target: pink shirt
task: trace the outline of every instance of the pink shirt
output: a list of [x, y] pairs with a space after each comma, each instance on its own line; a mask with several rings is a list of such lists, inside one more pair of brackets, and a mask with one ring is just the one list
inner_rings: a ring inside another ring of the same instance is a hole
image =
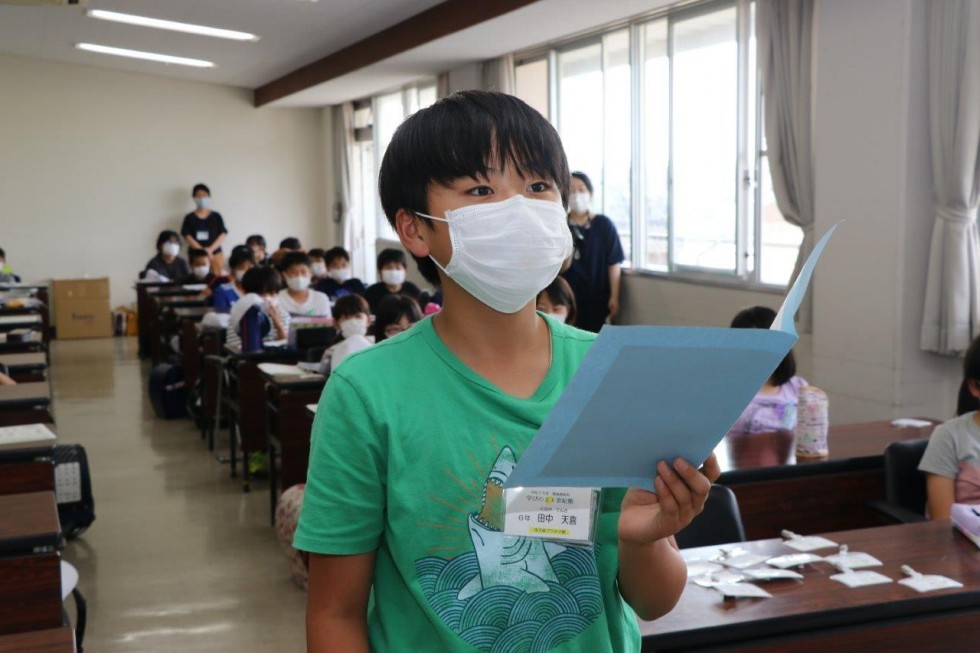
[[808, 385], [807, 381], [801, 377], [795, 375], [786, 383], [779, 387], [778, 394], [757, 394], [743, 412], [734, 425], [730, 428], [729, 433], [755, 433], [779, 431], [795, 431], [797, 420], [799, 393], [801, 388]]

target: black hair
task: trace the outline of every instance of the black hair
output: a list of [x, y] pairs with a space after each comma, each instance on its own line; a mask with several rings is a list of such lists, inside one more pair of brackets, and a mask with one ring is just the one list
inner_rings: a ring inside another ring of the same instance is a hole
[[325, 262], [328, 267], [335, 261], [340, 258], [343, 258], [350, 262], [350, 254], [344, 247], [337, 246], [327, 250], [324, 255]]
[[299, 239], [295, 237], [287, 237], [280, 242], [279, 247], [281, 249], [287, 249], [296, 251], [302, 249], [302, 246]]
[[308, 255], [310, 259], [316, 258], [321, 259], [325, 259], [325, 250], [322, 248], [314, 248], [308, 251]]
[[980, 400], [970, 392], [969, 382], [980, 383], [980, 335], [971, 344], [965, 354], [963, 368], [963, 380], [960, 387], [957, 405], [957, 416], [980, 409]]
[[232, 271], [246, 262], [255, 263], [253, 250], [249, 246], [243, 245], [238, 245], [233, 248], [229, 257], [229, 267]]
[[405, 254], [402, 250], [393, 248], [386, 248], [379, 253], [377, 257], [377, 269], [381, 270], [387, 265], [391, 263], [397, 263], [407, 268], [407, 259]]
[[578, 179], [585, 185], [590, 195], [594, 194], [594, 187], [592, 182], [588, 175], [583, 172], [579, 171], [571, 172], [571, 177]]
[[[566, 156], [558, 132], [542, 115], [517, 97], [502, 93], [471, 90], [455, 93], [410, 116], [396, 130], [384, 155], [379, 174], [379, 190], [382, 206], [390, 224], [396, 227], [396, 216], [399, 210], [428, 213], [428, 190], [432, 184], [449, 185], [456, 179], [486, 177], [490, 168], [502, 169], [510, 165], [520, 174], [533, 173], [554, 182], [560, 192], [563, 206], [567, 205], [570, 178]], [[437, 268], [431, 259], [414, 257], [422, 276], [435, 286], [440, 284]]]
[[263, 248], [266, 248], [266, 242], [263, 236], [259, 234], [254, 234], [247, 237], [245, 244], [250, 247], [254, 245], [257, 245]]
[[332, 309], [332, 313], [335, 320], [339, 318], [352, 316], [361, 313], [370, 315], [370, 306], [365, 298], [360, 295], [354, 294], [338, 297]]
[[566, 324], [575, 325], [577, 317], [577, 306], [573, 290], [566, 280], [559, 275], [551, 284], [540, 292], [539, 296], [543, 294], [547, 296], [551, 304], [558, 306], [564, 306], [568, 308], [566, 320]]
[[188, 252], [188, 261], [192, 261], [199, 258], [206, 258], [210, 259], [210, 255], [206, 250], [198, 248], [191, 248]]
[[423, 316], [418, 304], [413, 298], [400, 294], [391, 294], [380, 301], [377, 307], [373, 331], [376, 343], [386, 339], [385, 332], [388, 326], [400, 321], [403, 317], [413, 324], [421, 320]]
[[310, 266], [310, 259], [308, 255], [300, 251], [291, 251], [282, 258], [279, 265], [280, 270], [284, 272], [294, 265], [303, 265]]
[[[732, 319], [731, 328], [748, 328], [767, 329], [771, 327], [776, 317], [776, 312], [769, 307], [755, 306], [740, 312]], [[790, 381], [796, 374], [796, 363], [794, 354], [791, 349], [770, 377], [769, 382], [776, 386], [781, 386]]]
[[244, 275], [241, 283], [244, 290], [248, 293], [253, 293], [261, 295], [273, 294], [279, 292], [282, 287], [282, 279], [278, 270], [270, 266], [258, 266], [250, 269]]
[[[4, 250], [1, 247], [0, 249], [0, 258], [6, 259], [6, 255]], [[161, 243], [158, 242], [158, 250], [159, 248]]]
[[211, 196], [211, 192], [208, 186], [202, 183], [198, 183], [193, 187], [191, 196], [193, 197], [200, 191], [206, 192], [208, 196]]
[[156, 243], [156, 250], [159, 252], [164, 244], [175, 240], [179, 245], [180, 237], [175, 231], [169, 230], [164, 230], [159, 233]]

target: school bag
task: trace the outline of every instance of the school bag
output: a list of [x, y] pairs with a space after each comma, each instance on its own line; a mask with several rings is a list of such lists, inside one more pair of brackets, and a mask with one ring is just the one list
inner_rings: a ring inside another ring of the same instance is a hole
[[187, 408], [187, 389], [184, 384], [183, 371], [181, 367], [167, 363], [161, 363], [152, 370], [149, 379], [149, 395], [152, 407], [157, 417], [164, 419], [173, 419], [185, 417]]
[[73, 539], [85, 532], [95, 519], [94, 502], [89, 466], [86, 451], [81, 445], [56, 445], [54, 451], [56, 498], [61, 529], [66, 539]]

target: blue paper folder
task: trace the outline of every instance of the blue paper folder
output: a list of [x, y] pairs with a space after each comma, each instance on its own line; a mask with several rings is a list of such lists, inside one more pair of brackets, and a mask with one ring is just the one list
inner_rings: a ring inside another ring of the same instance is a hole
[[697, 465], [707, 458], [798, 339], [793, 320], [809, 284], [817, 260], [838, 225], [833, 226], [818, 242], [785, 300], [770, 330], [697, 327], [605, 326], [570, 383], [506, 482], [504, 487], [638, 487], [652, 490], [658, 460], [672, 461], [679, 456]]

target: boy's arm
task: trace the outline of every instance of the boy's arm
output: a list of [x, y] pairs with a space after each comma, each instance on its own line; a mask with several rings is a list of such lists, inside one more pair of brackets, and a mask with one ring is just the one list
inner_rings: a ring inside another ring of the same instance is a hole
[[686, 567], [677, 550], [673, 536], [689, 524], [703, 509], [711, 484], [721, 474], [717, 461], [713, 455], [706, 460], [701, 471], [679, 458], [671, 469], [663, 460], [657, 465], [658, 475], [654, 482], [656, 493], [634, 488], [630, 489], [623, 500], [618, 527], [619, 586], [621, 594], [642, 620], [653, 620], [669, 612], [679, 599], [686, 582]]
[[608, 305], [610, 323], [614, 322], [619, 313], [620, 307], [621, 266], [620, 262], [609, 266], [608, 270], [610, 285], [610, 297]]
[[369, 653], [369, 644], [367, 630], [367, 606], [372, 582], [375, 553], [345, 556], [309, 554], [309, 587], [307, 605], [307, 653], [324, 653], [330, 651], [339, 651], [355, 653]]
[[953, 479], [933, 473], [929, 473], [926, 480], [927, 490], [927, 503], [930, 520], [950, 519], [952, 505], [955, 499], [955, 483]]

